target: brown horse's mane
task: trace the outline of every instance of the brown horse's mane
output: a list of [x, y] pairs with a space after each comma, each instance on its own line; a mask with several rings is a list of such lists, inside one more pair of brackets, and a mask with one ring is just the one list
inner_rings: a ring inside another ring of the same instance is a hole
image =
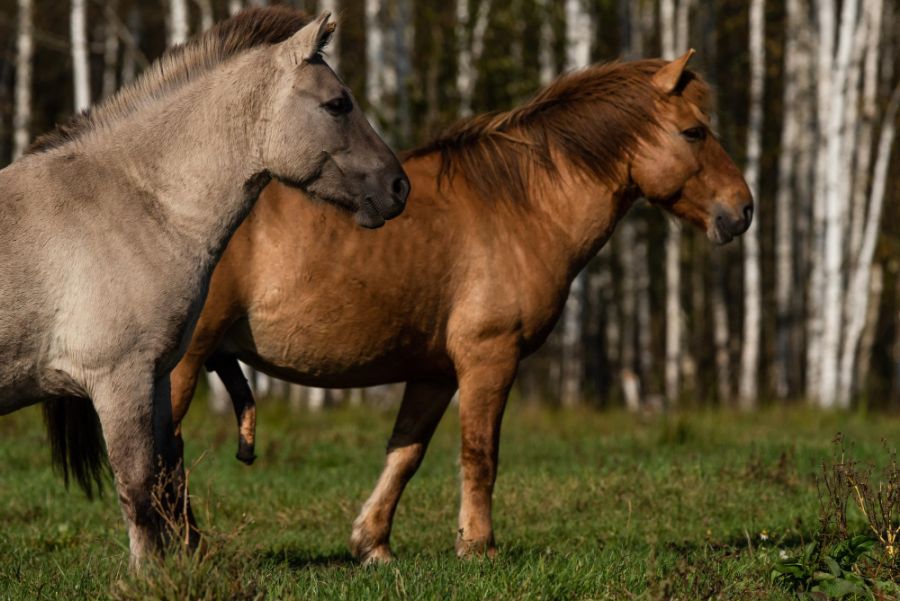
[[[663, 99], [662, 93], [652, 84], [651, 78], [665, 63], [661, 58], [597, 65], [561, 76], [524, 105], [505, 112], [483, 114], [461, 120], [432, 141], [407, 153], [407, 159], [441, 153], [440, 181], [458, 174], [464, 175], [469, 186], [484, 199], [501, 196], [511, 199], [527, 199], [533, 175], [539, 172], [554, 178], [559, 172], [551, 156], [554, 149], [568, 158], [576, 169], [593, 180], [615, 182], [621, 160], [631, 153], [639, 141], [648, 137], [659, 127], [656, 111], [657, 101]], [[708, 113], [711, 95], [708, 85], [692, 71], [685, 71], [676, 91]]]
[[275, 44], [285, 40], [298, 31], [311, 20], [304, 11], [277, 6], [247, 9], [228, 19], [223, 21], [186, 43], [169, 50], [153, 63], [133, 82], [123, 87], [115, 94], [38, 137], [27, 149], [26, 154], [41, 153], [66, 144], [103, 125], [119, 121], [126, 118], [150, 102], [164, 96], [234, 56], [254, 47]]

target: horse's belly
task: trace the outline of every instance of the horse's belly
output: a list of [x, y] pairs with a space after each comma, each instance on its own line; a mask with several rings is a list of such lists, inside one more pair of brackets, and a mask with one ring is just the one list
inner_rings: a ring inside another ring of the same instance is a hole
[[336, 324], [317, 324], [306, 327], [296, 322], [291, 326], [275, 323], [252, 323], [241, 322], [230, 332], [222, 349], [234, 353], [246, 363], [273, 376], [308, 386], [339, 388], [372, 386], [441, 374], [451, 369], [449, 360], [442, 359], [442, 353], [413, 335], [396, 334], [402, 330], [374, 324], [365, 328], [352, 328]]

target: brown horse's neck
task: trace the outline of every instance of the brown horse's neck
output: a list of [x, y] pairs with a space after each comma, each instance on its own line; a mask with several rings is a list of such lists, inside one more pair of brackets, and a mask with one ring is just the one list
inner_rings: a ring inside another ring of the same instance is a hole
[[536, 171], [528, 188], [529, 197], [522, 199], [507, 198], [502, 193], [491, 204], [493, 212], [503, 215], [496, 227], [507, 229], [510, 236], [522, 237], [522, 248], [532, 249], [539, 257], [540, 261], [571, 280], [601, 248], [612, 234], [616, 225], [637, 198], [637, 191], [629, 182], [625, 165], [616, 170], [618, 181], [598, 181], [576, 169], [562, 154], [554, 152], [558, 175], [548, 176]]

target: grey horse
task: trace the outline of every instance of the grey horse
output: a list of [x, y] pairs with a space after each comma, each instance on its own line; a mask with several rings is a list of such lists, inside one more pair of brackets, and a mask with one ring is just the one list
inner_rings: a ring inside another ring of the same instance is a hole
[[57, 141], [0, 171], [0, 415], [44, 401], [56, 460], [90, 492], [99, 481], [104, 440], [128, 531], [133, 566], [166, 543], [167, 530], [153, 503], [153, 487], [165, 474], [174, 505], [189, 513], [171, 414], [169, 372], [184, 352], [206, 296], [211, 274], [230, 237], [254, 204], [261, 189], [273, 178], [301, 188], [312, 197], [354, 211], [359, 225], [377, 227], [403, 210], [410, 185], [396, 157], [371, 128], [349, 92], [323, 60], [321, 53], [335, 27], [327, 13], [279, 42], [279, 31], [292, 31], [281, 21], [299, 18], [282, 8], [242, 14], [162, 57], [133, 84], [80, 118], [91, 124], [67, 139], [63, 129]]

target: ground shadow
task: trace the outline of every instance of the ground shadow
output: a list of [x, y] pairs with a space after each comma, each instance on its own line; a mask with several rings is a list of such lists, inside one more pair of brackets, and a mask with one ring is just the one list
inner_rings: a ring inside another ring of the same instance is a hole
[[284, 566], [292, 570], [300, 570], [315, 567], [328, 567], [332, 568], [349, 567], [359, 564], [348, 551], [342, 551], [327, 553], [318, 553], [310, 549], [297, 547], [286, 547], [277, 549], [264, 551], [257, 556], [257, 562], [260, 566], [267, 565], [277, 565]]

